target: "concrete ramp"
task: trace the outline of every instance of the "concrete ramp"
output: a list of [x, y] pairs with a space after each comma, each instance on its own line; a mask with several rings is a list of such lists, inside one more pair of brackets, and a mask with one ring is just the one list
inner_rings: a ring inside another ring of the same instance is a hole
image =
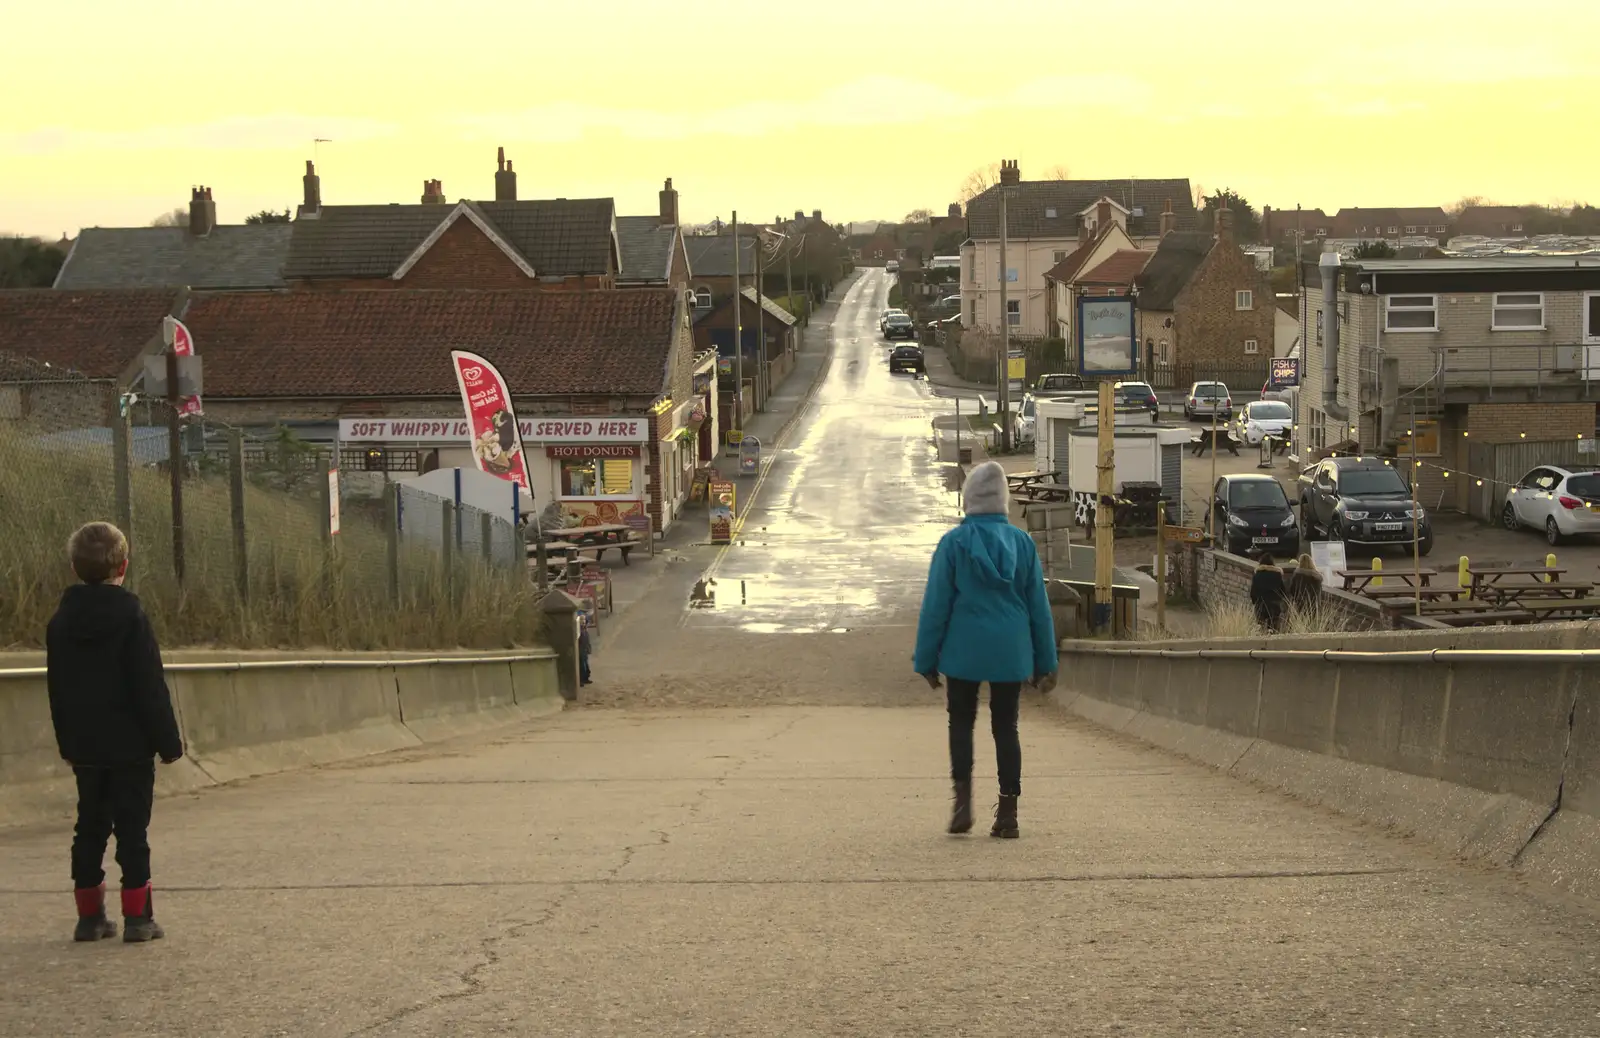
[[1201, 642], [1122, 643], [1065, 642], [1057, 702], [1079, 716], [1259, 784], [1402, 833], [1426, 838], [1456, 856], [1528, 870], [1585, 896], [1600, 897], [1600, 687], [1600, 650], [1583, 647], [1591, 639], [1584, 625], [1551, 625], [1539, 630], [1417, 632]]

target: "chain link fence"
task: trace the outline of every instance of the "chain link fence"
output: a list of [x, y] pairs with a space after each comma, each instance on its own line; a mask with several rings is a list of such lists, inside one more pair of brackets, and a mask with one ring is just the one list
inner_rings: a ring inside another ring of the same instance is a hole
[[365, 472], [358, 450], [336, 460], [330, 447], [301, 442], [286, 430], [239, 429], [195, 415], [180, 419], [175, 450], [168, 403], [121, 398], [114, 384], [0, 356], [0, 509], [7, 533], [0, 541], [0, 644], [37, 648], [63, 588], [75, 580], [64, 552], [68, 536], [85, 521], [115, 521], [130, 536], [130, 587], [140, 595], [164, 645], [376, 649], [513, 646], [538, 641], [540, 617], [520, 532], [508, 518], [389, 480], [384, 472]]

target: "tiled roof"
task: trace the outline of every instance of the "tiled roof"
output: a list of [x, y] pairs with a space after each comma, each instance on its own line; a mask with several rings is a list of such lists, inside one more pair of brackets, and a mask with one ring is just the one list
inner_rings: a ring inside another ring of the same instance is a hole
[[658, 216], [630, 216], [617, 218], [617, 232], [621, 255], [621, 266], [617, 282], [631, 284], [666, 282], [670, 273], [673, 251], [678, 237], [678, 228], [674, 225], [662, 225]]
[[119, 377], [150, 341], [160, 335], [163, 318], [170, 312], [178, 293], [167, 289], [85, 290], [23, 289], [0, 291], [0, 352], [10, 353], [96, 378]]
[[1101, 231], [1099, 235], [1080, 245], [1044, 274], [1046, 279], [1064, 283], [1070, 282], [1088, 260], [1099, 243], [1101, 237], [1111, 232], [1109, 227]]
[[1164, 237], [1138, 277], [1138, 307], [1142, 310], [1172, 310], [1177, 296], [1189, 282], [1200, 264], [1209, 253], [1215, 241], [1211, 235], [1197, 232], [1174, 232]]
[[206, 394], [223, 398], [320, 397], [448, 397], [458, 394], [447, 351], [456, 348], [480, 353], [497, 365], [516, 395], [601, 394], [655, 396], [662, 392], [676, 336], [677, 293], [667, 288], [579, 293], [433, 290], [198, 294], [184, 316], [206, 361]]
[[1090, 270], [1078, 276], [1075, 280], [1082, 284], [1110, 286], [1124, 286], [1132, 283], [1136, 276], [1144, 270], [1154, 254], [1151, 250], [1119, 250]]
[[[1127, 231], [1134, 237], [1158, 235], [1160, 216], [1168, 200], [1172, 201], [1178, 231], [1192, 230], [1196, 215], [1188, 179], [1026, 181], [1011, 186], [1007, 204], [1008, 237], [1019, 239], [1076, 238], [1078, 215], [1104, 196], [1140, 213], [1129, 217]], [[998, 239], [999, 185], [973, 198], [967, 205], [967, 219], [970, 238], [983, 240]]]
[[[448, 204], [324, 206], [315, 218], [301, 217], [294, 222], [284, 274], [285, 278], [388, 278], [458, 208]], [[541, 276], [609, 273], [614, 270], [614, 205], [611, 199], [562, 199], [466, 203]]]
[[82, 377], [66, 369], [58, 369], [46, 363], [5, 351], [0, 351], [0, 382], [28, 382], [70, 380], [76, 380]]
[[[793, 326], [796, 322], [796, 318], [787, 310], [775, 302], [771, 297], [761, 296], [760, 301], [763, 310], [769, 315], [777, 319], [786, 326]], [[741, 288], [741, 294], [753, 304], [757, 301], [756, 289], [752, 286]]]
[[[731, 235], [695, 235], [684, 238], [691, 275], [710, 277], [734, 277], [733, 240]], [[754, 238], [741, 235], [739, 242], [739, 262], [741, 275], [751, 275], [755, 274]]]
[[142, 287], [236, 289], [281, 287], [292, 227], [288, 224], [218, 226], [206, 237], [194, 237], [185, 227], [110, 228], [84, 228], [55, 283], [59, 289], [138, 288]]

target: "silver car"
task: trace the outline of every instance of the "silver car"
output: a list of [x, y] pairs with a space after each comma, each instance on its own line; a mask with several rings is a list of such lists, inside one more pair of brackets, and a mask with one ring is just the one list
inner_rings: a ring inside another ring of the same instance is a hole
[[1209, 419], [1213, 417], [1223, 422], [1229, 421], [1232, 416], [1231, 394], [1226, 384], [1219, 381], [1196, 381], [1191, 387], [1184, 400], [1184, 416], [1190, 421], [1203, 417]]
[[1501, 515], [1503, 525], [1510, 530], [1531, 527], [1543, 530], [1549, 545], [1556, 546], [1569, 537], [1585, 534], [1600, 534], [1600, 471], [1592, 469], [1573, 470], [1547, 465], [1534, 468], [1509, 490]]

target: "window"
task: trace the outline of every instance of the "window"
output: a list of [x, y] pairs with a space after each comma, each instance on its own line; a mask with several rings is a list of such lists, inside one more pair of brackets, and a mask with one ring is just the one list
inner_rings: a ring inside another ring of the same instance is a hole
[[1254, 309], [1252, 290], [1237, 290], [1236, 293], [1235, 305], [1236, 309], [1241, 311]]
[[694, 296], [694, 304], [697, 309], [709, 309], [712, 305], [712, 295], [710, 289], [705, 286], [700, 286], [695, 289]]
[[1414, 235], [1417, 231], [1417, 227], [1414, 225], [1407, 225], [1406, 228], [1406, 233], [1409, 235]]
[[1053, 207], [1047, 207], [1045, 210], [1045, 217], [1049, 219], [1055, 219], [1057, 216], [1057, 210]]
[[1437, 297], [1433, 295], [1396, 295], [1386, 297], [1386, 310], [1385, 331], [1397, 332], [1437, 331]]
[[1007, 307], [1007, 324], [1017, 326], [1021, 324], [1020, 301], [1016, 300], [1008, 300], [1006, 305]]
[[633, 459], [608, 458], [604, 459], [584, 458], [567, 460], [562, 463], [561, 476], [561, 490], [564, 497], [630, 496], [633, 492]]
[[1397, 429], [1396, 458], [1408, 458], [1412, 451], [1412, 436], [1415, 435], [1415, 453], [1419, 456], [1438, 456], [1441, 452], [1439, 423], [1435, 420], [1417, 420], [1413, 427], [1408, 423], [1407, 427]]
[[1399, 231], [1399, 227], [1392, 225], [1388, 227], [1388, 234], [1397, 234]]
[[1493, 296], [1492, 330], [1544, 330], [1544, 302], [1542, 293], [1498, 293]]
[[1254, 339], [1247, 339], [1244, 343], [1244, 352], [1248, 355], [1253, 355], [1258, 354], [1259, 350], [1258, 340]]
[[1319, 309], [1316, 313], [1315, 332], [1315, 343], [1320, 346], [1323, 344], [1323, 312]]
[[968, 322], [970, 327], [976, 325], [977, 319], [977, 301], [975, 297], [969, 303], [969, 318]]
[[1600, 292], [1592, 292], [1585, 295], [1585, 310], [1583, 330], [1584, 342], [1589, 343], [1600, 343]]
[[1170, 355], [1169, 353], [1170, 347], [1168, 339], [1161, 339], [1158, 344], [1157, 351], [1157, 359], [1159, 364], [1163, 366], [1169, 365], [1170, 361]]
[[1055, 250], [1053, 254], [1053, 259], [1054, 263], [1058, 264], [1064, 261], [1068, 254], [1065, 250]]

